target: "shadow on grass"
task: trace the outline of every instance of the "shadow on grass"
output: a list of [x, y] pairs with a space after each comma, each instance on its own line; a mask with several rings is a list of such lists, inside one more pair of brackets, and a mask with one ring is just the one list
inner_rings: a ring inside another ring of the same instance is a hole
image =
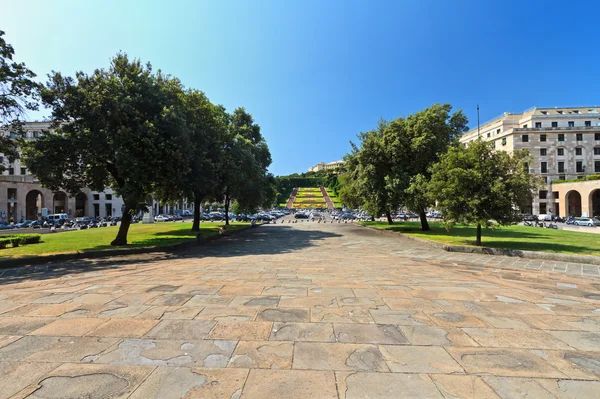
[[[145, 265], [160, 262], [165, 262], [165, 268], [170, 259], [194, 259], [208, 257], [241, 257], [240, 262], [244, 256], [253, 255], [278, 255], [293, 252], [314, 246], [317, 241], [333, 237], [340, 237], [340, 234], [323, 231], [308, 231], [282, 225], [273, 225], [253, 228], [213, 241], [208, 242], [200, 246], [177, 250], [159, 251], [151, 253], [132, 255], [120, 255], [94, 259], [87, 259], [59, 262], [38, 266], [18, 267], [1, 271], [0, 285], [16, 283], [31, 280], [42, 280], [83, 273], [101, 272], [126, 266]], [[183, 231], [180, 236], [184, 237], [192, 232]], [[23, 266], [28, 266], [25, 258]], [[179, 237], [172, 240], [181, 240]], [[217, 232], [219, 227], [214, 227]], [[156, 233], [157, 236], [164, 233]]]
[[[537, 251], [559, 253], [570, 253], [584, 255], [600, 255], [600, 249], [586, 245], [583, 235], [577, 242], [572, 242], [573, 238], [568, 239], [562, 235], [569, 232], [532, 227], [518, 227], [524, 229], [532, 229], [530, 231], [515, 230], [509, 227], [503, 227], [492, 229], [487, 228], [482, 229], [482, 243], [484, 247], [515, 250]], [[421, 231], [420, 224], [413, 222], [402, 222], [393, 225], [371, 224], [366, 225], [375, 225], [380, 228], [416, 236], [437, 242], [452, 245], [466, 245], [475, 246], [476, 229], [474, 226], [458, 225], [448, 231], [438, 223], [430, 223], [431, 231]]]

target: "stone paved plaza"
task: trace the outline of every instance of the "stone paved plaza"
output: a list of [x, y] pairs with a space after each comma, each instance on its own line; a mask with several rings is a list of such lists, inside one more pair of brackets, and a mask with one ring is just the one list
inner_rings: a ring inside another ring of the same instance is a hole
[[133, 256], [6, 271], [0, 277], [0, 398], [243, 398], [247, 399], [292, 398], [596, 398], [600, 397], [600, 284], [596, 266], [575, 271], [573, 266], [499, 257], [448, 253], [411, 240], [389, 236], [351, 224], [303, 223], [263, 226], [185, 252]]

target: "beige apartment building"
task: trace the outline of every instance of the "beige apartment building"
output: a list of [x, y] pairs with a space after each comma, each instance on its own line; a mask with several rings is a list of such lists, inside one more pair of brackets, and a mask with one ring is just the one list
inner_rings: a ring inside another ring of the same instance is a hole
[[[496, 149], [510, 152], [527, 148], [534, 160], [529, 167], [531, 172], [543, 178], [544, 186], [536, 195], [530, 207], [522, 211], [534, 214], [550, 214], [554, 216], [600, 216], [600, 180], [584, 180], [591, 175], [600, 174], [600, 106], [587, 107], [545, 108], [532, 108], [521, 113], [506, 113], [466, 133], [460, 138], [460, 142], [467, 143], [475, 140], [479, 137], [487, 141], [493, 142]], [[575, 182], [556, 182], [572, 179], [582, 179]]]
[[337, 161], [336, 161], [328, 163], [327, 164], [322, 162], [317, 164], [314, 166], [309, 168], [309, 172], [329, 171], [333, 171], [338, 169], [342, 167], [345, 163], [345, 161], [341, 160]]
[[[74, 197], [63, 191], [54, 192], [42, 186], [19, 160], [11, 162], [0, 153], [0, 162], [6, 169], [0, 176], [0, 221], [15, 222], [22, 220], [35, 220], [47, 214], [66, 213], [71, 218], [87, 216], [92, 217], [122, 217], [123, 200], [109, 188], [99, 192], [84, 188]], [[35, 139], [39, 137], [50, 128], [50, 122], [29, 122], [25, 124], [26, 139]], [[162, 213], [171, 213], [177, 210], [190, 209], [191, 205], [182, 200], [174, 206], [159, 203], [153, 200], [152, 208], [154, 215]], [[0, 130], [0, 134], [10, 135], [12, 133]]]

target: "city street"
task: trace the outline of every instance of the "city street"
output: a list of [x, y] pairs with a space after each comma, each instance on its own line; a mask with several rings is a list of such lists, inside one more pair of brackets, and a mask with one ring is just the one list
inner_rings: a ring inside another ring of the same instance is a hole
[[522, 398], [597, 398], [600, 387], [600, 278], [599, 267], [495, 256], [449, 253], [416, 241], [388, 235], [350, 223], [289, 222], [270, 224], [181, 252], [138, 255], [0, 271], [0, 398], [225, 398], [229, 399], [308, 398]]

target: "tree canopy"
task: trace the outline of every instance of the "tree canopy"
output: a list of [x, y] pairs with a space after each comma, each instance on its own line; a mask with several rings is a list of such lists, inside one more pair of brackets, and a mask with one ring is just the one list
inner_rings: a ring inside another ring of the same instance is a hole
[[457, 223], [477, 223], [476, 245], [481, 245], [481, 226], [488, 227], [498, 224], [503, 225], [512, 223], [519, 219], [519, 209], [530, 201], [539, 184], [539, 179], [530, 173], [527, 166], [530, 160], [527, 150], [517, 151], [512, 155], [503, 151], [494, 151], [491, 143], [478, 139], [467, 146], [457, 145], [450, 148], [432, 168], [432, 174], [428, 192], [431, 201], [436, 201], [438, 209], [443, 212], [448, 228]]
[[153, 72], [150, 64], [143, 65], [139, 60], [130, 60], [126, 54], [120, 53], [112, 61], [109, 69], [97, 69], [91, 76], [79, 71], [74, 78], [64, 76], [60, 73], [53, 73], [42, 91], [42, 98], [45, 104], [51, 108], [55, 130], [44, 135], [40, 139], [29, 142], [24, 149], [27, 166], [43, 185], [54, 190], [65, 189], [73, 195], [85, 186], [100, 191], [110, 186], [124, 200], [124, 212], [118, 234], [111, 245], [124, 245], [127, 241], [127, 233], [132, 213], [143, 208], [149, 194], [154, 194], [165, 200], [176, 199], [181, 193], [172, 187], [183, 187], [192, 156], [184, 109], [184, 93], [178, 80], [158, 72]]
[[[13, 133], [12, 135], [0, 135], [0, 152], [12, 162], [19, 156], [18, 147], [24, 118], [27, 110], [33, 111], [38, 109], [38, 92], [40, 85], [33, 79], [37, 76], [23, 63], [19, 63], [13, 60], [15, 52], [13, 47], [3, 38], [5, 32], [0, 29], [0, 128]], [[0, 172], [4, 170], [4, 166], [0, 163]]]

